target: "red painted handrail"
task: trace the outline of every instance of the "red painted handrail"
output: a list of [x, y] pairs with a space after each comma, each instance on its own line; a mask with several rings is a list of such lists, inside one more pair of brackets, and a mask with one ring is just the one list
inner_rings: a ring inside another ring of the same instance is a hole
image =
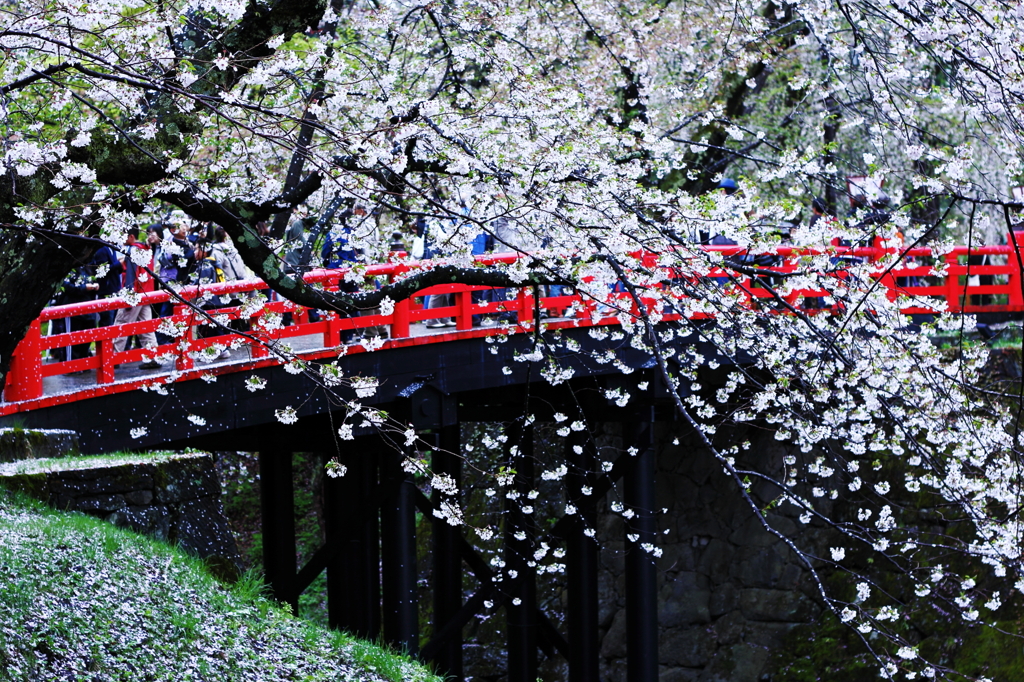
[[[268, 288], [261, 280], [246, 280], [209, 285], [183, 287], [174, 299], [167, 290], [142, 294], [138, 305], [176, 301], [173, 316], [141, 322], [42, 336], [42, 323], [69, 317], [130, 307], [124, 300], [113, 298], [47, 308], [31, 326], [12, 359], [0, 415], [41, 406], [40, 400], [63, 402], [77, 397], [53, 396], [43, 400], [43, 377], [95, 370], [97, 385], [76, 395], [80, 398], [111, 391], [132, 390], [167, 379], [144, 378], [117, 383], [117, 365], [154, 356], [152, 348], [113, 352], [114, 339], [155, 331], [163, 325], [179, 324], [184, 335], [155, 349], [157, 355], [174, 355], [180, 379], [283, 363], [266, 349], [266, 344], [300, 336], [323, 335], [323, 349], [302, 354], [313, 359], [337, 354], [344, 332], [387, 327], [389, 339], [382, 342], [385, 348], [532, 329], [536, 308], [549, 318], [563, 318], [567, 309], [573, 317], [545, 322], [552, 328], [615, 324], [617, 319], [577, 293], [534, 299], [532, 287], [507, 290], [516, 294], [507, 301], [474, 302], [473, 293], [491, 288], [456, 284], [431, 286], [416, 295], [453, 293], [454, 303], [448, 307], [424, 309], [408, 299], [395, 303], [393, 311], [346, 318], [324, 312], [320, 321], [310, 323], [306, 309], [286, 301], [270, 300], [250, 320], [253, 332], [197, 339], [196, 329], [206, 318], [180, 301], [191, 302], [206, 294], [244, 300]], [[894, 301], [906, 296], [905, 313], [930, 313], [939, 310], [970, 313], [1024, 311], [1024, 292], [1015, 235], [1008, 246], [957, 246], [938, 252], [926, 246], [900, 250], [879, 241], [876, 246], [812, 248], [781, 246], [770, 252], [782, 258], [779, 264], [757, 269], [767, 274], [815, 271], [843, 279], [842, 261], [854, 258], [874, 265], [868, 274]], [[206, 348], [227, 343], [251, 346], [251, 360], [214, 369], [197, 369], [192, 358]], [[392, 282], [429, 263], [402, 261], [360, 267], [361, 278], [380, 278]], [[96, 343], [96, 356], [62, 362], [44, 363], [43, 356], [49, 349]], [[422, 337], [410, 337], [411, 324], [439, 318], [454, 318], [456, 331]], [[306, 282], [335, 291], [349, 271], [317, 269], [305, 275]], [[474, 317], [497, 314], [514, 315], [519, 321], [515, 328], [473, 328]], [[772, 295], [745, 276], [737, 281], [751, 304]], [[969, 265], [959, 262], [970, 255], [1004, 256], [1006, 264]], [[639, 266], [664, 269], [670, 277], [678, 276], [674, 269], [658, 267], [656, 254], [634, 253]], [[801, 299], [825, 296], [824, 290], [802, 289], [787, 294], [788, 303], [796, 306]], [[736, 246], [695, 247], [727, 257], [747, 254], [746, 249]], [[515, 262], [518, 254], [493, 254], [475, 259], [480, 265]], [[965, 279], [968, 275], [990, 275], [1005, 281], [991, 284], [973, 284]], [[244, 312], [240, 305], [210, 311], [237, 320]], [[976, 296], [1005, 297], [1003, 301], [983, 305], [969, 302]], [[282, 328], [274, 316], [293, 313], [294, 324]], [[933, 282], [910, 285], [909, 278], [928, 278]], [[349, 352], [366, 352], [365, 344], [350, 347]], [[726, 277], [726, 272], [713, 270], [709, 277]], [[662, 320], [678, 319], [678, 314], [662, 314]], [[620, 292], [613, 296], [627, 300], [628, 295]]]

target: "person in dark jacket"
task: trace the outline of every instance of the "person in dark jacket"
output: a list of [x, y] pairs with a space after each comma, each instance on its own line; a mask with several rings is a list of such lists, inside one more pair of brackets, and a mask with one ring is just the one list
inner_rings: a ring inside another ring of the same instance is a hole
[[282, 249], [284, 254], [283, 259], [286, 266], [286, 273], [291, 274], [300, 273], [302, 255], [306, 242], [306, 231], [313, 228], [317, 221], [312, 218], [301, 218], [292, 222], [286, 231], [284, 248]]
[[321, 249], [321, 255], [324, 267], [330, 269], [336, 269], [349, 267], [359, 261], [358, 254], [350, 244], [350, 240], [352, 232], [352, 223], [366, 214], [365, 209], [358, 205], [353, 211], [346, 210], [339, 217], [339, 226], [331, 230]]
[[[105, 298], [116, 294], [121, 288], [121, 276], [124, 269], [115, 252], [109, 245], [103, 245], [96, 251], [91, 260], [89, 266], [94, 281], [98, 286], [96, 293], [96, 298]], [[105, 327], [113, 324], [116, 316], [116, 310], [98, 312], [98, 326]]]
[[[55, 303], [59, 305], [78, 303], [94, 300], [100, 285], [93, 281], [89, 265], [81, 265], [73, 270], [65, 279]], [[96, 312], [53, 321], [50, 332], [55, 334], [78, 331], [95, 328], [98, 317]], [[90, 344], [86, 343], [67, 348], [59, 349], [56, 360], [63, 361], [86, 358], [90, 356]]]

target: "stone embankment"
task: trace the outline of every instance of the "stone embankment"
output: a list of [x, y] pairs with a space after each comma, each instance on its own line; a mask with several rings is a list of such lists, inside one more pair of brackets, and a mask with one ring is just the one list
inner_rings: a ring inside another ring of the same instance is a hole
[[[657, 503], [660, 527], [668, 532], [658, 541], [664, 552], [658, 560], [660, 682], [757, 682], [766, 673], [771, 653], [783, 645], [787, 634], [800, 624], [813, 623], [822, 609], [806, 567], [777, 535], [767, 532], [746, 501], [692, 432], [665, 424], [657, 430]], [[621, 515], [603, 513], [598, 530], [602, 547], [599, 580], [599, 619], [603, 632], [601, 645], [602, 681], [626, 680], [625, 532]], [[736, 427], [734, 440], [750, 439], [761, 470], [781, 470], [788, 446], [755, 429]], [[814, 546], [822, 530], [801, 525], [786, 507], [766, 514], [767, 522], [784, 536]], [[772, 491], [755, 486], [753, 497], [771, 499]], [[622, 447], [618, 436], [610, 429], [606, 434], [608, 445]]]
[[172, 543], [203, 559], [220, 575], [227, 578], [236, 576], [241, 567], [241, 560], [222, 508], [219, 483], [211, 456], [205, 453], [132, 454], [107, 456], [77, 456], [77, 440], [73, 433], [13, 430], [0, 430], [0, 485], [22, 491], [61, 510], [82, 512]]

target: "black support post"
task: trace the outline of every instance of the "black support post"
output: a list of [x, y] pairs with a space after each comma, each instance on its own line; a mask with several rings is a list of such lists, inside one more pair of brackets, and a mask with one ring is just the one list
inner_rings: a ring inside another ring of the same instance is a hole
[[567, 617], [569, 652], [569, 682], [589, 682], [599, 679], [598, 594], [598, 547], [596, 539], [583, 534], [586, 528], [594, 529], [596, 520], [596, 503], [594, 494], [584, 495], [583, 488], [594, 484], [592, 478], [596, 471], [595, 446], [587, 431], [571, 432], [566, 441], [566, 455], [570, 468], [567, 481], [571, 501], [577, 506], [578, 520], [569, 531], [567, 543], [567, 568], [568, 600]]
[[376, 504], [377, 486], [376, 453], [363, 442], [363, 451], [348, 453], [340, 460], [348, 469], [344, 476], [336, 478], [325, 477], [324, 506], [327, 541], [331, 556], [327, 564], [328, 620], [331, 627], [340, 628], [367, 639], [375, 639], [379, 636], [381, 624], [380, 603], [380, 573], [378, 509]]
[[[462, 570], [460, 550], [460, 529], [451, 525], [445, 519], [434, 517], [432, 524], [432, 560], [434, 584], [433, 597], [433, 632], [440, 632], [450, 620], [456, 617], [462, 606]], [[460, 426], [456, 424], [439, 428], [437, 446], [432, 455], [432, 469], [435, 474], [447, 473], [457, 485], [461, 485]], [[440, 642], [433, 661], [439, 673], [449, 679], [459, 682], [463, 681], [462, 638], [462, 628], [457, 628], [444, 641]], [[432, 501], [438, 509], [444, 501], [458, 505], [458, 498], [434, 491]]]
[[360, 587], [358, 607], [360, 626], [357, 630], [370, 639], [376, 640], [381, 634], [380, 543], [378, 472], [377, 460], [380, 454], [379, 449], [372, 448], [365, 452], [359, 453], [358, 469], [359, 473], [358, 484], [362, 493], [360, 500], [361, 513], [360, 524], [356, 531], [356, 537], [354, 550], [358, 557], [358, 570], [357, 583]]
[[536, 682], [538, 659], [537, 652], [536, 585], [534, 569], [527, 565], [533, 556], [536, 531], [531, 515], [523, 514], [522, 505], [530, 503], [525, 495], [534, 487], [533, 427], [527, 426], [521, 430], [521, 436], [518, 440], [518, 453], [508, 457], [508, 466], [516, 471], [515, 488], [519, 495], [518, 499], [506, 501], [505, 559], [507, 571], [516, 571], [517, 579], [513, 581], [505, 604], [508, 630], [507, 645], [508, 682]]
[[383, 591], [383, 633], [385, 641], [395, 647], [412, 655], [417, 655], [419, 642], [417, 586], [415, 497], [417, 491], [411, 477], [402, 470], [397, 455], [389, 458], [385, 456], [382, 461], [388, 461], [387, 472], [382, 471], [382, 485], [387, 485], [381, 508], [381, 524], [383, 531], [381, 539]]
[[296, 587], [296, 550], [291, 462], [292, 452], [275, 450], [259, 452], [261, 508], [264, 572], [274, 598], [291, 606], [293, 613], [297, 614], [298, 598]]
[[[656, 519], [654, 512], [656, 456], [653, 445], [654, 412], [652, 407], [639, 416], [632, 445], [638, 450], [633, 463], [627, 470], [624, 483], [625, 503], [636, 515], [626, 523], [626, 619], [627, 641], [627, 682], [656, 682], [658, 678], [658, 632], [656, 568], [655, 557], [641, 547], [645, 543], [655, 544], [657, 532]], [[639, 536], [631, 541], [629, 535]]]

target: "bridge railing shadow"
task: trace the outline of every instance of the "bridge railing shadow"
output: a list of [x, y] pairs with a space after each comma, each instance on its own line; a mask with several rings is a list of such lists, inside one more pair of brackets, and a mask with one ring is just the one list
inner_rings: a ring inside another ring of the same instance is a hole
[[[370, 309], [351, 316], [312, 311], [276, 297], [261, 280], [248, 280], [144, 293], [134, 302], [113, 298], [47, 308], [32, 325], [15, 353], [4, 393], [5, 403], [41, 399], [45, 377], [93, 372], [98, 386], [118, 382], [119, 366], [158, 357], [169, 358], [178, 372], [194, 370], [198, 361], [216, 355], [223, 347], [248, 348], [247, 361], [273, 359], [273, 345], [297, 337], [319, 337], [321, 350], [348, 345], [356, 352], [384, 347], [402, 338], [418, 343], [445, 342], [460, 334], [513, 333], [530, 331], [542, 319], [555, 320], [551, 326], [586, 326], [618, 323], [618, 314], [640, 315], [628, 292], [611, 290], [603, 301], [584, 296], [570, 288], [549, 292], [540, 287], [504, 288], [500, 296], [486, 294], [492, 287], [449, 284], [427, 287], [412, 298], [393, 303], [393, 310]], [[1014, 246], [954, 247], [943, 252], [924, 247], [901, 250], [877, 239], [875, 246], [812, 248], [781, 246], [767, 254], [754, 254], [735, 246], [698, 247], [738, 266], [726, 269], [713, 268], [699, 277], [660, 265], [656, 254], [634, 253], [638, 267], [659, 271], [663, 282], [682, 278], [695, 285], [718, 281], [745, 296], [749, 307], [760, 307], [775, 296], [765, 285], [775, 288], [787, 276], [797, 273], [823, 279], [850, 280], [850, 262], [866, 263], [867, 281], [860, 281], [858, 288], [878, 287], [907, 314], [943, 312], [1024, 312], [1020, 256]], [[171, 301], [174, 314], [141, 322], [43, 335], [43, 328], [54, 321], [141, 305], [161, 304]], [[836, 311], [842, 305], [831, 301], [824, 287], [784, 288], [786, 303], [810, 315]], [[357, 281], [393, 281], [431, 263], [399, 261], [360, 268]], [[305, 275], [305, 281], [335, 292], [350, 273], [346, 270], [315, 270]], [[157, 347], [115, 351], [115, 340], [156, 332], [166, 335]], [[451, 318], [455, 329], [434, 335], [413, 335], [412, 325]], [[95, 346], [95, 353], [83, 358], [46, 361], [54, 350], [75, 346]], [[419, 296], [451, 294], [451, 305], [424, 309], [416, 300]], [[514, 262], [519, 254], [492, 255], [477, 258], [483, 265]], [[473, 329], [487, 319], [508, 323], [498, 329]], [[680, 317], [673, 307], [661, 310], [663, 321]], [[654, 299], [640, 298], [649, 311], [656, 305]], [[697, 312], [690, 317], [709, 317], [711, 313]]]

